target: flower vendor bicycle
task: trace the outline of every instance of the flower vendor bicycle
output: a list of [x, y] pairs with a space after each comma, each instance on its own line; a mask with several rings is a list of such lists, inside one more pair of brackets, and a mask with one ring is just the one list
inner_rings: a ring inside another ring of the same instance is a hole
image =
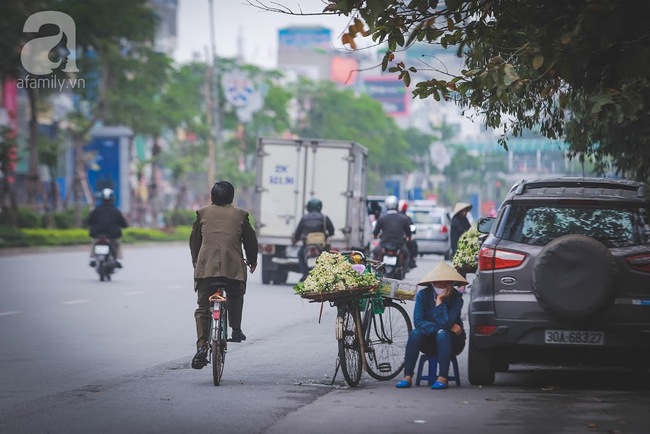
[[303, 297], [315, 302], [327, 302], [337, 308], [336, 329], [336, 338], [338, 342], [338, 354], [335, 374], [332, 380], [332, 385], [340, 368], [347, 383], [353, 387], [358, 385], [363, 369], [376, 380], [390, 380], [403, 370], [405, 349], [409, 334], [412, 329], [412, 323], [406, 311], [397, 301], [403, 301], [392, 289], [385, 293], [379, 290], [390, 280], [382, 277], [383, 263], [368, 258], [360, 251], [335, 252], [323, 252], [306, 280], [296, 285], [294, 290]]
[[210, 344], [208, 350], [208, 362], [212, 364], [213, 382], [215, 386], [219, 386], [222, 376], [224, 367], [227, 348], [227, 342], [228, 338], [227, 333], [228, 321], [226, 292], [228, 284], [220, 282], [215, 285], [216, 292], [209, 297], [211, 314], [210, 339]]
[[340, 366], [343, 376], [349, 386], [358, 386], [362, 371], [366, 370], [370, 376], [378, 380], [390, 380], [399, 374], [403, 368], [405, 349], [409, 334], [412, 329], [412, 323], [404, 307], [390, 299], [379, 294], [369, 298], [360, 299], [356, 298], [332, 302], [337, 308], [336, 331], [336, 338], [338, 342], [338, 367]]

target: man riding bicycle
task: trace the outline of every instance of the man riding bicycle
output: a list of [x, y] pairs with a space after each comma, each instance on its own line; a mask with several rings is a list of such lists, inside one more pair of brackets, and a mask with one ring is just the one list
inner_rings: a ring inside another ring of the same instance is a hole
[[[214, 292], [212, 284], [218, 281], [225, 281], [229, 283], [227, 291], [227, 301], [228, 316], [232, 332], [230, 342], [240, 342], [247, 339], [241, 329], [242, 314], [246, 284], [246, 261], [252, 274], [257, 265], [258, 243], [255, 232], [250, 223], [248, 212], [232, 205], [234, 197], [234, 186], [226, 181], [219, 181], [212, 186], [211, 195], [212, 204], [201, 208], [196, 212], [197, 216], [192, 228], [189, 242], [191, 253], [198, 307], [195, 312], [197, 336], [197, 352], [192, 361], [192, 368], [200, 369], [207, 365], [207, 349], [210, 327], [210, 305], [209, 298]], [[246, 258], [245, 263], [242, 245]]]

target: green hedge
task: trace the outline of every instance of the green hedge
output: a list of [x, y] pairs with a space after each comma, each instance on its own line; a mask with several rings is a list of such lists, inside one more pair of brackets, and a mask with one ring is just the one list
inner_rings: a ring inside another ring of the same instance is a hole
[[[19, 228], [46, 228], [45, 216], [41, 212], [28, 208], [18, 208], [16, 216], [16, 226]], [[70, 209], [53, 213], [53, 219], [57, 228], [60, 229], [69, 229], [74, 227], [74, 210]], [[10, 226], [11, 224], [9, 212], [0, 212], [0, 226]], [[84, 222], [87, 220], [90, 210], [88, 207], [82, 208], [82, 219]]]
[[184, 209], [168, 211], [164, 214], [165, 221], [168, 226], [191, 226], [196, 218], [196, 211], [192, 210]]
[[[27, 228], [21, 229], [5, 226], [0, 226], [0, 248], [5, 247], [27, 247], [46, 246], [79, 245], [89, 244], [92, 240], [88, 235], [87, 229], [57, 229], [51, 230], [39, 228]], [[162, 230], [143, 228], [128, 228], [123, 231], [122, 243], [134, 243], [146, 241], [157, 241], [161, 242], [170, 241], [188, 241], [191, 230], [191, 226], [181, 226]]]

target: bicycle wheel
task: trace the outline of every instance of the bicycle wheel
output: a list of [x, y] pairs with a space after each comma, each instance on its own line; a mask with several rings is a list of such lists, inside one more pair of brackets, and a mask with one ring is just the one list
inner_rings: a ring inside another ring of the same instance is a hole
[[211, 336], [212, 362], [213, 380], [214, 386], [219, 386], [223, 372], [225, 361], [225, 354], [227, 338], [226, 339], [227, 325], [227, 312], [224, 303], [219, 303], [220, 315], [219, 320], [212, 320], [214, 327]]
[[358, 307], [357, 302], [353, 301], [338, 305], [337, 320], [337, 336], [339, 348], [339, 358], [341, 370], [347, 384], [353, 387], [358, 385], [362, 371], [362, 355], [360, 349], [360, 343], [356, 327], [355, 311]]
[[374, 314], [370, 305], [365, 315], [369, 315], [369, 319], [364, 321], [366, 362], [367, 370], [370, 376], [380, 381], [392, 379], [400, 373], [404, 366], [405, 350], [409, 335], [412, 329], [412, 323], [406, 311], [400, 304], [388, 299], [383, 299], [384, 310], [383, 314]]

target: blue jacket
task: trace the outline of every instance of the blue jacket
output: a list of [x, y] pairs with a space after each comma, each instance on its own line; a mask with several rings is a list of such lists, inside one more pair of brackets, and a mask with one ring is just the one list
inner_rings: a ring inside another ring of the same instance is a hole
[[429, 286], [417, 292], [415, 303], [413, 316], [415, 327], [427, 335], [436, 334], [440, 329], [450, 330], [453, 324], [458, 324], [464, 329], [461, 317], [461, 312], [464, 302], [461, 294], [454, 289], [451, 296], [438, 306], [435, 305], [436, 295], [432, 287]]

